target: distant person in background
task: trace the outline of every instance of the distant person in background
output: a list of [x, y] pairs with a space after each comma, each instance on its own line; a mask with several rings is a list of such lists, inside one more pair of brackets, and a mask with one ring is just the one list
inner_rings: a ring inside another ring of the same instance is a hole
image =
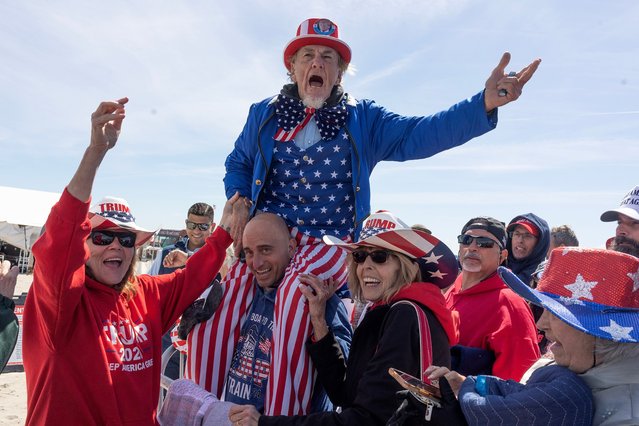
[[569, 225], [560, 225], [551, 229], [550, 236], [550, 242], [546, 257], [549, 258], [552, 250], [558, 247], [578, 247], [579, 243], [578, 239], [575, 233]]
[[523, 374], [540, 356], [537, 340], [537, 332], [531, 311], [526, 302], [509, 289], [497, 273], [497, 268], [505, 262], [508, 255], [505, 247], [507, 238], [504, 223], [491, 217], [477, 217], [471, 219], [464, 225], [458, 238], [459, 246], [458, 258], [461, 265], [461, 272], [445, 295], [447, 307], [459, 315], [459, 344], [451, 349], [453, 369], [465, 375], [472, 374], [492, 374], [501, 378], [519, 380]]
[[0, 373], [4, 369], [15, 347], [18, 338], [19, 330], [19, 325], [18, 320], [14, 312], [15, 305], [13, 299], [19, 271], [17, 266], [12, 267], [9, 261], [5, 260], [0, 263]]
[[617, 222], [616, 232], [610, 248], [616, 251], [623, 252], [639, 257], [639, 185], [633, 188], [629, 193], [625, 195], [619, 207], [605, 212], [601, 216], [601, 221], [606, 222]]
[[508, 237], [506, 248], [508, 252], [508, 257], [507, 266], [524, 282], [531, 283], [533, 273], [537, 268], [545, 259], [550, 242], [550, 230], [546, 221], [532, 213], [517, 216], [511, 220], [507, 227]]
[[135, 275], [135, 248], [142, 246], [154, 233], [138, 226], [126, 200], [107, 196], [89, 209], [94, 179], [103, 159], [118, 140], [128, 98], [112, 102], [102, 102], [91, 116], [91, 139], [75, 173], [47, 218], [46, 230], [32, 248], [36, 260], [32, 283], [26, 302], [23, 320], [23, 352], [27, 389], [27, 425], [121, 425], [126, 424], [155, 425], [160, 385], [161, 337], [173, 325], [177, 318], [210, 283], [222, 264], [226, 249], [233, 242], [229, 233], [233, 207], [239, 196], [231, 197], [225, 206], [218, 230], [208, 238], [204, 247], [192, 256], [184, 269], [163, 276]]
[[168, 262], [164, 262], [168, 255], [173, 251], [177, 249], [185, 253], [189, 256], [193, 254], [204, 245], [207, 237], [211, 234], [215, 227], [214, 218], [214, 207], [202, 202], [194, 203], [188, 210], [185, 222], [185, 228], [186, 236], [177, 241], [175, 244], [167, 246], [162, 249], [161, 255], [157, 256], [149, 271], [149, 275], [155, 275], [166, 274], [174, 271], [183, 266], [173, 266], [173, 255], [169, 257]]
[[[199, 249], [204, 246], [206, 239], [212, 232], [215, 227], [214, 220], [214, 208], [207, 203], [199, 202], [194, 204], [188, 209], [185, 221], [185, 228], [186, 236], [177, 241], [175, 244], [167, 246], [163, 248], [161, 254], [157, 256], [149, 272], [149, 275], [161, 275], [170, 273], [180, 268], [184, 267], [184, 263], [178, 262], [178, 252], [185, 254], [187, 258], [194, 254]], [[179, 364], [179, 353], [177, 352], [171, 356], [163, 373], [168, 377], [175, 380], [180, 377]], [[162, 337], [162, 352], [172, 346], [171, 330]]]

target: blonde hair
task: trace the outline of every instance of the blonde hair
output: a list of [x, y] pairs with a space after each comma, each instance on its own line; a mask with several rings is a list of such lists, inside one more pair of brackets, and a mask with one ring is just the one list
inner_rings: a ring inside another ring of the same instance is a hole
[[[381, 299], [384, 303], [388, 303], [400, 290], [414, 282], [419, 281], [420, 273], [418, 265], [409, 257], [400, 253], [393, 251], [388, 251], [389, 255], [395, 257], [399, 262], [399, 269], [393, 282], [384, 292]], [[359, 265], [352, 261], [352, 256], [349, 256], [350, 261], [349, 266], [348, 283], [348, 287], [354, 299], [359, 302], [367, 302], [363, 297], [361, 283], [357, 275], [357, 266]]]

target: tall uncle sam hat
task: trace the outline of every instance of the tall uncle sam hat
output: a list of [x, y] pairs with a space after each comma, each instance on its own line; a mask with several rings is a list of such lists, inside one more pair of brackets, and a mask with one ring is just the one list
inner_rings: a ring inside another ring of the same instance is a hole
[[351, 50], [348, 44], [343, 41], [339, 38], [338, 25], [329, 20], [322, 18], [311, 18], [302, 22], [299, 26], [295, 37], [289, 41], [284, 50], [283, 58], [285, 66], [290, 72], [290, 57], [294, 55], [300, 48], [310, 45], [320, 45], [329, 47], [337, 51], [347, 65], [351, 60]]

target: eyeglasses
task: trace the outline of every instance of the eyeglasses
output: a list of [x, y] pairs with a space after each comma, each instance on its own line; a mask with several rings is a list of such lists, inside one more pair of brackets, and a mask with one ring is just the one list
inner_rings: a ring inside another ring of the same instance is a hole
[[378, 264], [382, 264], [386, 262], [391, 253], [387, 251], [383, 250], [375, 250], [370, 252], [365, 250], [357, 250], [352, 252], [352, 256], [353, 260], [356, 264], [360, 264], [365, 262], [366, 259], [369, 255], [373, 262]]
[[192, 230], [196, 229], [197, 228], [202, 231], [206, 231], [210, 228], [211, 224], [209, 223], [198, 223], [187, 220], [185, 220], [186, 225], [187, 229]]
[[465, 235], [459, 235], [457, 238], [459, 244], [466, 246], [470, 246], [474, 240], [478, 246], [476, 247], [483, 248], [492, 248], [495, 244], [499, 244], [496, 241], [491, 239], [491, 238], [479, 236]]
[[92, 231], [90, 235], [93, 244], [99, 246], [108, 246], [117, 238], [121, 246], [128, 248], [134, 247], [136, 240], [136, 233], [124, 232], [98, 231]]
[[530, 233], [526, 232], [523, 233], [521, 232], [514, 231], [509, 233], [510, 238], [512, 239], [517, 238], [521, 238], [524, 240], [530, 240], [538, 237]]

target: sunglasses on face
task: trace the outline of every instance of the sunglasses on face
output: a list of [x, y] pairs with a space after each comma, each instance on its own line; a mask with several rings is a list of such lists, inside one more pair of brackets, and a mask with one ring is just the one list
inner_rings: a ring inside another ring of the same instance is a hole
[[354, 262], [358, 264], [364, 263], [368, 255], [374, 263], [381, 264], [385, 263], [390, 255], [389, 251], [381, 250], [375, 250], [370, 252], [363, 250], [357, 250], [352, 252], [352, 257]]
[[210, 223], [197, 223], [187, 220], [185, 221], [187, 229], [192, 230], [196, 229], [197, 228], [201, 231], [207, 231], [210, 227]]
[[136, 234], [127, 232], [96, 231], [92, 231], [90, 235], [93, 244], [99, 246], [108, 246], [117, 238], [121, 246], [128, 248], [134, 247], [136, 239]]
[[476, 242], [477, 247], [482, 248], [490, 248], [494, 247], [497, 242], [487, 237], [467, 235], [459, 235], [457, 238], [459, 244], [465, 246], [469, 246], [472, 244], [472, 240]]

